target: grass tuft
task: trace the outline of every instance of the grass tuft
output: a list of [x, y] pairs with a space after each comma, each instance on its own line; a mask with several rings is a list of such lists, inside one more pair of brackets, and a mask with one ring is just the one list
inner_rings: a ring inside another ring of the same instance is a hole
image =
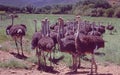
[[17, 69], [28, 69], [28, 66], [22, 62], [17, 61], [13, 59], [3, 62], [0, 62], [0, 67], [4, 68]]

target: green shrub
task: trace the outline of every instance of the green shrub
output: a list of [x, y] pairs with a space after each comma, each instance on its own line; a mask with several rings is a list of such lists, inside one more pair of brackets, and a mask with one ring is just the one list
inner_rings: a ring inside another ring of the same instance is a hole
[[35, 56], [32, 56], [28, 58], [27, 61], [37, 64], [38, 60], [39, 59]]
[[108, 8], [110, 9], [106, 9], [105, 14], [104, 16], [109, 17], [113, 17], [114, 13], [114, 9], [112, 8]]
[[92, 9], [91, 14], [92, 17], [96, 17], [97, 15], [97, 10], [96, 9]]
[[120, 7], [116, 9], [114, 15], [115, 17], [120, 18]]
[[105, 11], [103, 8], [97, 8], [97, 16], [103, 16], [103, 15]]

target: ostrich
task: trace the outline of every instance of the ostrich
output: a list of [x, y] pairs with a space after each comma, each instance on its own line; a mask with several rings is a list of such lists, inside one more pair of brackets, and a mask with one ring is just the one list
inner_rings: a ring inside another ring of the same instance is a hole
[[[92, 27], [92, 33], [93, 31], [95, 35], [102, 36], [105, 32], [105, 26], [101, 25], [99, 21], [98, 25], [95, 25], [93, 23], [91, 29]], [[94, 32], [93, 30], [94, 28]]]
[[[63, 19], [61, 18], [58, 19], [60, 25], [59, 26], [57, 38], [60, 51], [63, 52], [64, 52], [68, 53], [72, 55], [73, 62], [73, 66], [75, 63], [75, 59], [76, 51], [75, 44], [74, 35], [69, 35], [65, 37], [62, 36], [61, 34], [62, 34], [60, 30], [62, 29], [59, 29], [64, 27], [60, 26], [61, 25], [65, 24], [64, 23]], [[74, 70], [74, 65], [73, 67], [73, 72]]]
[[[100, 33], [98, 29], [100, 29], [96, 26], [95, 25], [94, 23], [91, 25], [92, 31], [88, 32], [88, 36], [89, 35], [101, 36], [103, 34], [101, 33]], [[96, 31], [95, 29], [96, 27]]]
[[110, 34], [112, 34], [112, 30], [114, 29], [114, 26], [111, 26], [113, 25], [108, 23], [107, 27], [105, 28], [110, 31]]
[[99, 21], [98, 30], [101, 34], [104, 34], [105, 32], [105, 26], [100, 24], [100, 23]]
[[[43, 51], [44, 63], [46, 67], [46, 58], [44, 54], [44, 52], [46, 52], [50, 53], [50, 60], [51, 58], [51, 53], [53, 49], [54, 45], [54, 40], [50, 37], [50, 33], [49, 30], [50, 32], [49, 27], [49, 22], [46, 18], [44, 22], [43, 21], [44, 25], [43, 23], [44, 26], [41, 26], [45, 28], [42, 30], [48, 34], [42, 36], [42, 37], [38, 42], [38, 46], [40, 50], [41, 48], [42, 53]], [[50, 67], [52, 65], [50, 61]]]
[[82, 31], [80, 31], [81, 27], [79, 27], [83, 24], [79, 22], [78, 25], [77, 34], [76, 32], [75, 41], [75, 45], [78, 55], [81, 55], [86, 53], [90, 53], [92, 58], [91, 61], [91, 75], [93, 72], [93, 66], [95, 66], [95, 73], [97, 73], [97, 65], [94, 58], [94, 52], [98, 49], [104, 47], [104, 39], [103, 41], [102, 37], [90, 35], [86, 35], [80, 32]]
[[32, 37], [31, 45], [32, 47], [30, 48], [35, 49], [36, 49], [36, 54], [38, 58], [38, 69], [40, 66], [40, 60], [41, 52], [38, 47], [38, 42], [42, 37], [42, 32], [41, 31], [37, 31], [37, 20], [34, 20], [35, 26], [35, 32]]
[[[22, 50], [22, 54], [24, 56], [24, 53], [23, 53], [22, 40], [24, 35], [25, 36], [27, 28], [26, 25], [23, 24], [15, 25], [13, 24], [14, 18], [16, 15], [12, 14], [10, 15], [12, 17], [12, 24], [10, 25], [6, 28], [6, 33], [7, 35], [11, 35], [11, 37], [15, 40], [15, 43], [17, 48], [17, 52], [19, 56], [20, 53], [19, 53], [18, 43], [20, 43], [21, 49]], [[19, 42], [17, 43], [17, 42]]]

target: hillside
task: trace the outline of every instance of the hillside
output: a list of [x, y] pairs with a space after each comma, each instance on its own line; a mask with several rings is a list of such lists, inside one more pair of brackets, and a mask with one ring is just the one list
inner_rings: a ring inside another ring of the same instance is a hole
[[0, 5], [4, 5], [18, 7], [23, 7], [29, 4], [30, 4], [37, 7], [41, 7], [47, 5], [60, 4], [70, 4], [68, 3], [72, 4], [70, 3], [75, 3], [80, 0], [0, 0]]

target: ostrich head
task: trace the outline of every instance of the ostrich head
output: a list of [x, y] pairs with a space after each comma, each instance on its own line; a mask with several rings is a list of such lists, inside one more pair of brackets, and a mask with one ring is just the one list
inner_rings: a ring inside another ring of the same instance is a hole
[[48, 18], [46, 16], [44, 20], [46, 23], [48, 20]]
[[13, 25], [14, 18], [18, 17], [18, 15], [16, 14], [9, 14], [9, 15], [12, 19], [12, 24], [10, 25]]
[[59, 17], [58, 20], [59, 25], [63, 25], [62, 26], [64, 25], [64, 21], [62, 17]]
[[17, 18], [19, 16], [16, 14], [12, 14], [14, 13], [8, 15], [13, 18]]
[[36, 19], [32, 21], [34, 21], [36, 24], [37, 20]]
[[78, 15], [77, 17], [76, 15], [76, 20], [78, 23], [78, 30], [80, 28], [80, 24], [81, 18], [80, 20], [80, 15]]
[[81, 20], [81, 17], [82, 16], [78, 15], [76, 17], [76, 21], [78, 24]]

